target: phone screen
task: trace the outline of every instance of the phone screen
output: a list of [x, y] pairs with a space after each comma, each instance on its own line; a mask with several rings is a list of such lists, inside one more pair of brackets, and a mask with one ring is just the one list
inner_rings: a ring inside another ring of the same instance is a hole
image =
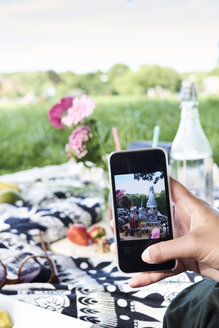
[[141, 255], [145, 248], [154, 243], [173, 238], [169, 193], [166, 158], [164, 151], [160, 149], [151, 149], [149, 150], [118, 152], [113, 154], [110, 161], [114, 211], [118, 258], [118, 263], [121, 270], [125, 272], [160, 271], [164, 271], [173, 269], [175, 265], [175, 260], [159, 264], [147, 264], [141, 259]]

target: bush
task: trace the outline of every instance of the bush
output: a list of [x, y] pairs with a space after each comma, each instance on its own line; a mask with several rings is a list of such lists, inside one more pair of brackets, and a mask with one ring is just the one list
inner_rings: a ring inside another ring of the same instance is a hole
[[179, 91], [181, 83], [181, 79], [179, 74], [170, 68], [163, 68], [157, 65], [152, 65], [150, 66], [142, 66], [138, 72], [127, 71], [126, 73], [121, 76], [117, 76], [113, 82], [113, 86], [117, 94], [145, 94], [149, 88], [153, 88], [157, 86], [160, 86], [164, 88], [168, 89], [173, 92]]
[[[1, 120], [0, 121], [0, 128], [1, 132], [0, 137], [0, 174], [22, 170], [37, 166], [41, 167], [50, 164], [59, 164], [67, 161], [64, 148], [68, 140], [69, 131], [65, 130], [57, 130], [49, 124], [48, 111], [51, 105], [57, 101], [53, 99], [44, 103], [30, 106], [0, 107]], [[96, 97], [97, 105], [93, 115], [98, 121], [101, 130], [103, 134], [107, 128], [117, 127], [123, 149], [127, 149], [129, 143], [135, 140], [152, 140], [154, 126], [160, 124], [160, 141], [172, 141], [176, 133], [179, 123], [180, 117], [179, 102], [172, 100], [150, 100], [145, 96], [108, 96], [106, 97]], [[218, 114], [219, 101], [219, 97], [211, 97], [200, 101], [199, 110], [202, 124], [213, 150], [214, 156], [214, 160], [219, 166], [219, 147], [218, 124], [216, 118]], [[112, 136], [105, 145], [107, 153], [116, 150]]]

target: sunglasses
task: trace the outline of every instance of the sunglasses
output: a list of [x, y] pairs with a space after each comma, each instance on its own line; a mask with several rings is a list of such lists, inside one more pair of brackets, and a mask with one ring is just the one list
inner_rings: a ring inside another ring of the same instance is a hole
[[47, 253], [47, 249], [42, 237], [41, 231], [39, 231], [39, 236], [41, 243], [43, 249], [45, 253], [45, 255], [30, 256], [25, 259], [21, 264], [17, 272], [17, 278], [13, 279], [7, 279], [7, 271], [6, 267], [0, 259], [0, 288], [7, 284], [17, 284], [27, 282], [41, 282], [54, 283], [58, 282], [57, 269], [55, 264], [53, 260], [49, 257]]

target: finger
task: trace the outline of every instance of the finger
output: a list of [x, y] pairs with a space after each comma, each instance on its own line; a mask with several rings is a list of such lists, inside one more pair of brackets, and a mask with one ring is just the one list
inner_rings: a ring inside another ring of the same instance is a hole
[[133, 277], [129, 281], [129, 286], [133, 288], [146, 286], [172, 276], [176, 275], [185, 271], [186, 271], [186, 268], [181, 260], [177, 261], [177, 265], [175, 269], [171, 271], [167, 272], [145, 272]]
[[146, 286], [159, 281], [170, 276], [172, 276], [176, 274], [177, 273], [169, 272], [154, 272], [152, 273], [142, 273], [136, 276], [131, 278], [128, 283], [129, 283], [130, 287], [134, 288]]
[[180, 183], [176, 180], [174, 178], [170, 177], [170, 184], [171, 196], [174, 203], [176, 203], [178, 202], [186, 196], [190, 195], [190, 192]]
[[147, 248], [142, 254], [142, 258], [144, 262], [151, 263], [158, 263], [166, 261], [171, 259], [184, 258], [198, 258], [199, 256], [200, 245], [199, 238], [193, 232], [184, 236], [163, 242], [157, 243]]
[[[200, 200], [200, 199], [196, 197], [184, 186], [176, 180], [171, 177], [170, 178], [170, 185], [171, 195], [172, 201], [176, 204], [176, 208], [177, 206], [181, 206], [187, 215], [190, 216], [192, 212], [196, 210], [197, 209], [197, 205], [204, 204], [204, 202]], [[185, 202], [186, 204], [188, 206], [185, 206]]]

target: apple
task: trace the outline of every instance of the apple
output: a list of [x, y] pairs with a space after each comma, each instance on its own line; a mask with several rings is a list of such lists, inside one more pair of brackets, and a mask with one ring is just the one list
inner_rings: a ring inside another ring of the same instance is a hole
[[78, 224], [80, 223], [76, 224], [75, 224], [70, 227], [67, 232], [67, 238], [74, 243], [80, 245], [84, 246], [88, 246], [89, 242], [89, 237], [86, 230], [85, 226], [82, 224]]

